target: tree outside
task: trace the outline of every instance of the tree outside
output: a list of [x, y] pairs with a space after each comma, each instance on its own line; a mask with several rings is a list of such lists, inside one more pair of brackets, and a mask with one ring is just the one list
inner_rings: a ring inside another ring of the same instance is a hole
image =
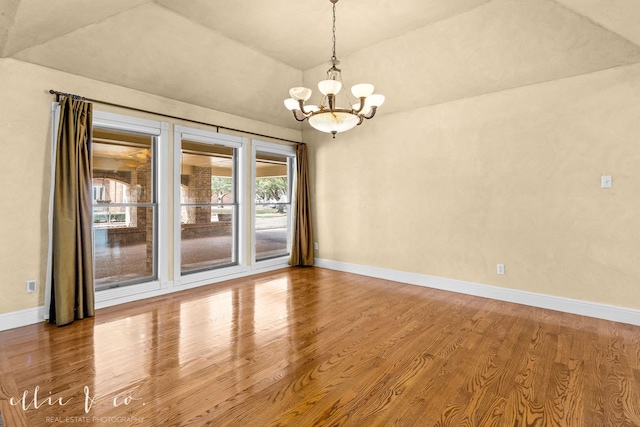
[[[270, 202], [275, 203], [281, 200], [282, 197], [287, 194], [287, 177], [269, 177], [265, 178], [256, 178], [256, 196], [266, 203]], [[277, 213], [284, 213], [284, 205], [278, 203], [277, 208]]]
[[231, 177], [221, 177], [211, 176], [211, 184], [212, 196], [217, 197], [217, 204], [222, 204], [225, 196], [233, 193], [233, 185]]

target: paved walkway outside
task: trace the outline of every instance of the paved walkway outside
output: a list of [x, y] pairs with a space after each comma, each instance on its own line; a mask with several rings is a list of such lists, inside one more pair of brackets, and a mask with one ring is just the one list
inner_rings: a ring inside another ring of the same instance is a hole
[[[139, 279], [151, 276], [151, 270], [146, 267], [146, 244], [139, 244], [96, 248], [94, 266], [96, 279], [95, 284], [97, 290], [104, 289], [113, 283]], [[230, 236], [220, 236], [189, 239], [182, 242], [181, 252], [182, 264], [185, 270], [197, 270], [231, 263], [232, 240]], [[287, 228], [269, 228], [256, 231], [256, 255], [259, 259], [274, 256], [285, 253], [287, 242]]]

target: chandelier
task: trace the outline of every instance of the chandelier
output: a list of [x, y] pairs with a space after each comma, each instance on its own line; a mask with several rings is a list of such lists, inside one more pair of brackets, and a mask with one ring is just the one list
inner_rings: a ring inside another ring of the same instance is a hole
[[337, 67], [340, 63], [336, 56], [336, 4], [338, 0], [329, 0], [333, 5], [333, 53], [330, 61], [331, 67], [327, 72], [327, 79], [318, 83], [318, 88], [322, 95], [319, 105], [304, 104], [312, 96], [312, 90], [305, 87], [294, 87], [289, 90], [290, 97], [284, 101], [285, 107], [293, 113], [295, 119], [300, 122], [307, 120], [312, 127], [320, 131], [332, 134], [334, 139], [337, 133], [347, 131], [362, 123], [364, 119], [370, 119], [374, 117], [377, 108], [384, 103], [385, 97], [380, 94], [373, 94], [374, 86], [367, 83], [356, 84], [351, 89], [352, 95], [360, 101], [352, 104], [346, 91], [343, 91], [348, 107], [337, 107], [336, 99], [342, 88], [342, 81], [341, 70]]

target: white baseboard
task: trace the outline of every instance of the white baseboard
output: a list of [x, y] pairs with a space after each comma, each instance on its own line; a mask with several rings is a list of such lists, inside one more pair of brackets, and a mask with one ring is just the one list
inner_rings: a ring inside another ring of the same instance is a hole
[[[169, 294], [202, 286], [211, 285], [230, 280], [290, 267], [285, 261], [281, 261], [259, 264], [237, 273], [180, 284], [172, 281], [161, 283], [156, 281], [100, 291], [96, 293], [95, 306], [96, 310], [126, 303]], [[0, 331], [26, 326], [44, 321], [49, 318], [44, 306], [32, 308], [13, 312], [0, 314]]]
[[410, 284], [471, 295], [564, 312], [640, 326], [640, 310], [568, 298], [475, 283], [426, 275], [341, 262], [316, 258], [314, 264], [318, 267]]
[[[314, 263], [317, 267], [346, 272], [404, 283], [466, 294], [537, 307], [640, 326], [640, 310], [597, 303], [494, 286], [394, 270], [352, 264], [316, 258]], [[6, 330], [43, 322], [47, 314], [44, 306], [12, 312], [0, 314], [0, 331]], [[96, 309], [187, 289], [195, 286], [182, 286], [159, 290], [154, 294], [123, 295], [113, 300], [96, 302]], [[221, 280], [227, 280], [282, 268], [287, 266], [274, 266], [269, 268], [255, 270]], [[209, 279], [208, 284], [215, 283]], [[196, 286], [200, 286], [204, 284], [199, 282]]]
[[0, 331], [2, 331], [20, 327], [43, 322], [45, 318], [45, 310], [44, 306], [38, 307], [0, 314]]

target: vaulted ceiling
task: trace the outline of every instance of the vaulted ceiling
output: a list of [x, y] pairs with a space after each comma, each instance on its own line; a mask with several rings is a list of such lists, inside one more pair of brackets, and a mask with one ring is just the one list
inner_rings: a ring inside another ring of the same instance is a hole
[[[281, 104], [289, 88], [316, 77], [331, 55], [331, 3], [327, 0], [245, 0], [223, 1], [199, 0], [63, 0], [0, 0], [0, 56], [11, 58], [278, 125], [298, 128]], [[337, 52], [340, 59], [363, 64], [353, 84], [366, 79], [387, 82], [383, 92], [389, 97], [384, 111], [395, 111], [453, 100], [640, 62], [640, 0], [342, 0], [337, 3]]]

